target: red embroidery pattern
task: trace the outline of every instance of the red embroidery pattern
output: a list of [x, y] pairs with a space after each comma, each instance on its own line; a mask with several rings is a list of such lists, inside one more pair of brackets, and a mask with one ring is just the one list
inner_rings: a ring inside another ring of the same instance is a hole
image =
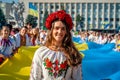
[[59, 64], [59, 61], [57, 59], [53, 64], [47, 57], [44, 61], [44, 65], [47, 70], [48, 70], [49, 74], [50, 75], [55, 77], [56, 79], [56, 77], [61, 75], [63, 71], [65, 71], [67, 67], [67, 61], [62, 62], [64, 63]]

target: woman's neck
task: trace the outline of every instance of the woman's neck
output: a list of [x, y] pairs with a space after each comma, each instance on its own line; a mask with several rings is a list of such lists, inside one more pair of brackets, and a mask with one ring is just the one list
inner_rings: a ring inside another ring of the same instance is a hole
[[24, 34], [19, 34], [23, 37], [26, 35]]
[[50, 49], [56, 51], [61, 51], [62, 45], [62, 43], [58, 42], [60, 43], [53, 41], [51, 45], [52, 46], [49, 46]]
[[52, 46], [61, 47], [63, 45], [59, 42], [54, 42], [53, 41]]

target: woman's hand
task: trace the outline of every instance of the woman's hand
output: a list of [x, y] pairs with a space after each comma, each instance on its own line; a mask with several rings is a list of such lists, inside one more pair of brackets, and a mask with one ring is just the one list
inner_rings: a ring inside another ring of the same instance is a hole
[[5, 59], [5, 56], [2, 54], [0, 54], [0, 58], [1, 57]]

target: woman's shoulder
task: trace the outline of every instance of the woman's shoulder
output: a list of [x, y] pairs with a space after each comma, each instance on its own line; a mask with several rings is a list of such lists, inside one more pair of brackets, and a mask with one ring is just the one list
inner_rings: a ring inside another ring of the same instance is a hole
[[50, 49], [45, 46], [42, 46], [38, 48], [35, 52], [37, 54], [42, 54], [46, 52], [46, 51], [50, 51], [48, 50]]
[[41, 46], [35, 51], [40, 51], [48, 49], [46, 46]]
[[[65, 60], [65, 56], [64, 56], [63, 52], [57, 52], [53, 50], [52, 50], [49, 48], [45, 46], [41, 46], [41, 47], [37, 49], [35, 53], [37, 57], [38, 56], [42, 58], [40, 59], [44, 59], [48, 58], [52, 60], [56, 60], [59, 56], [59, 58]], [[62, 60], [61, 59], [61, 61], [62, 61]]]

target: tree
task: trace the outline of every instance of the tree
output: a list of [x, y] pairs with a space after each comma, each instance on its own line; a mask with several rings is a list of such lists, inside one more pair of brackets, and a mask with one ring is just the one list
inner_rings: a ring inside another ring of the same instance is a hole
[[7, 23], [5, 17], [5, 16], [1, 8], [0, 9], [0, 29], [2, 26], [3, 25]]
[[64, 5], [63, 3], [61, 6], [61, 10], [65, 10]]
[[26, 23], [31, 23], [33, 28], [37, 26], [37, 17], [31, 16], [33, 15], [28, 15], [26, 19]]
[[43, 21], [43, 30], [46, 30], [45, 23], [46, 19], [48, 16], [48, 12], [49, 11], [45, 10]]
[[82, 29], [83, 27], [84, 23], [83, 25], [84, 21], [83, 23], [84, 19], [84, 18], [78, 14], [76, 17], [76, 22], [78, 27], [79, 25]]

